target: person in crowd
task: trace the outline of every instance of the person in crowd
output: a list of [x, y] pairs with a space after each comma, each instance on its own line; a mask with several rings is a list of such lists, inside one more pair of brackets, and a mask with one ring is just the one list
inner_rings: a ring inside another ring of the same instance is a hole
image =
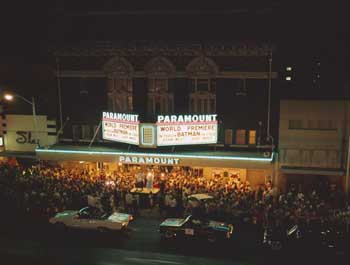
[[154, 173], [150, 171], [150, 172], [147, 173], [146, 180], [146, 188], [151, 190], [152, 188], [153, 190], [154, 175]]
[[132, 213], [133, 215], [133, 195], [129, 192], [127, 192], [125, 196], [126, 209], [128, 213]]
[[139, 206], [139, 196], [136, 192], [134, 195], [133, 193], [132, 201], [132, 205], [133, 213], [136, 217], [139, 213], [139, 210], [138, 212]]

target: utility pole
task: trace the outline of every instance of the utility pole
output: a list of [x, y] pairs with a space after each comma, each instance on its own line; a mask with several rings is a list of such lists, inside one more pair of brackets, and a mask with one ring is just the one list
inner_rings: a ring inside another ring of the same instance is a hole
[[40, 138], [38, 130], [38, 126], [36, 113], [35, 100], [33, 96], [32, 98], [32, 104], [31, 102], [32, 107], [32, 111], [34, 122], [34, 127], [35, 137], [33, 137], [36, 142], [36, 147], [40, 146], [40, 141], [39, 143], [40, 139], [39, 141]]
[[267, 139], [270, 140], [270, 121], [271, 103], [271, 93], [272, 79], [271, 81], [272, 75], [272, 50], [271, 48], [268, 60], [269, 62], [269, 68], [268, 85], [268, 110], [267, 117]]
[[57, 56], [56, 59], [56, 68], [57, 83], [58, 95], [59, 107], [60, 123], [60, 127], [59, 131], [60, 133], [63, 125], [62, 107], [61, 90], [60, 74], [59, 67], [59, 60]]

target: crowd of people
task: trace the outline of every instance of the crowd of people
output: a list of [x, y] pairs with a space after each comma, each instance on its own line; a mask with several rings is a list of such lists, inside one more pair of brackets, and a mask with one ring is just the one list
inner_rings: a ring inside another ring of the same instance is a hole
[[[34, 216], [49, 217], [60, 211], [67, 209], [78, 209], [90, 204], [98, 204], [105, 212], [117, 211], [127, 211], [138, 216], [140, 208], [152, 209], [158, 211], [161, 217], [178, 217], [190, 214], [221, 220], [231, 221], [235, 220], [252, 222], [257, 224], [292, 223], [303, 221], [322, 220], [328, 219], [340, 211], [350, 211], [349, 206], [346, 199], [336, 186], [328, 185], [316, 185], [307, 192], [303, 192], [297, 187], [292, 185], [287, 192], [282, 193], [268, 181], [263, 185], [253, 188], [248, 181], [242, 180], [239, 175], [205, 177], [200, 173], [184, 168], [142, 168], [135, 166], [130, 166], [127, 170], [109, 171], [89, 169], [69, 169], [56, 166], [36, 166], [28, 167], [16, 166], [3, 163], [0, 167], [0, 180], [1, 196], [6, 198], [21, 211]], [[189, 196], [195, 194], [208, 194], [208, 200], [189, 200]], [[142, 189], [147, 189], [150, 193], [141, 193]]]

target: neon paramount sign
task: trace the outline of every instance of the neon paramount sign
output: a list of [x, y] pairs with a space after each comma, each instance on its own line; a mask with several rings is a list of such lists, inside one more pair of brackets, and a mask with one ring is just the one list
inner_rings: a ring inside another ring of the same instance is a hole
[[158, 115], [157, 119], [157, 123], [190, 123], [212, 122], [216, 122], [217, 120], [216, 121], [217, 114], [205, 114], [201, 115]]
[[178, 165], [180, 161], [180, 159], [178, 158], [164, 157], [142, 156], [128, 156], [120, 155], [119, 158], [119, 162], [129, 164], [147, 164], [166, 165]]

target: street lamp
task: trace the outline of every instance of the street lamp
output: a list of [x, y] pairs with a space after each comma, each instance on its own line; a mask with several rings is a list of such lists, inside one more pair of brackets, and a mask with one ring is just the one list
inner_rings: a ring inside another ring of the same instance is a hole
[[[31, 101], [22, 96], [18, 94], [13, 94], [7, 93], [4, 95], [4, 99], [8, 101], [11, 101], [15, 98], [13, 97], [17, 97], [21, 99], [32, 106], [32, 111], [34, 123], [34, 129], [35, 135], [34, 139], [38, 140], [39, 137], [37, 133], [37, 119], [36, 114], [35, 101], [33, 96]], [[36, 142], [37, 146], [39, 143], [40, 142]]]
[[7, 101], [12, 101], [13, 99], [13, 95], [11, 94], [5, 94], [4, 97]]

